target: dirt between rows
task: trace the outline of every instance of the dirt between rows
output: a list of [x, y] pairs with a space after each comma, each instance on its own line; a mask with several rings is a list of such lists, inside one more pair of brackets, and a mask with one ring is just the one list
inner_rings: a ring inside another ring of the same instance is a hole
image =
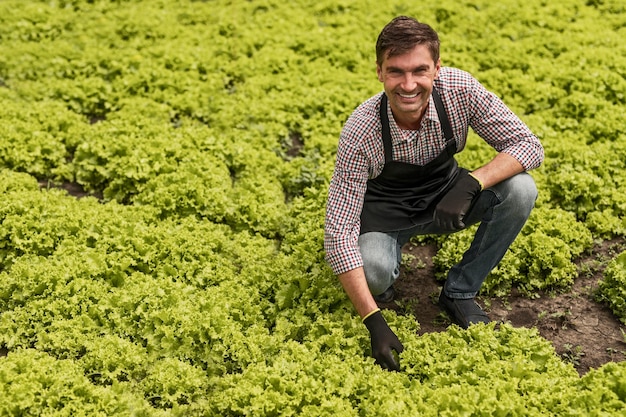
[[[557, 293], [541, 293], [538, 298], [530, 298], [514, 290], [505, 298], [476, 297], [478, 301], [493, 321], [508, 323], [515, 327], [536, 328], [543, 337], [552, 343], [558, 355], [573, 364], [581, 376], [609, 362], [620, 362], [626, 360], [626, 329], [606, 306], [594, 300], [594, 295], [607, 262], [626, 248], [626, 239], [621, 238], [603, 242], [577, 261], [579, 274], [572, 287], [566, 291]], [[393, 309], [400, 314], [413, 314], [420, 325], [419, 334], [444, 331], [450, 324], [449, 318], [435, 304], [443, 283], [436, 280], [433, 259], [436, 253], [435, 245], [416, 246], [410, 243], [402, 249], [410, 261], [403, 265], [400, 277], [395, 283], [396, 297], [393, 303], [380, 304], [381, 308]]]

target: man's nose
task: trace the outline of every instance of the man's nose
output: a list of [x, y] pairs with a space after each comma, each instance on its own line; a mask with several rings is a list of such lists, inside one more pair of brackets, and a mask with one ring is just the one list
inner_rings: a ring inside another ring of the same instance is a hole
[[405, 73], [402, 80], [401, 87], [406, 91], [410, 91], [414, 90], [417, 84], [416, 79], [416, 77], [410, 72], [406, 72], [408, 73]]

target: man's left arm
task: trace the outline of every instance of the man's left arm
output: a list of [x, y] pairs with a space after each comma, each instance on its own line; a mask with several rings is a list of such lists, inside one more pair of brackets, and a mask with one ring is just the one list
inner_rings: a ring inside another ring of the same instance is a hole
[[469, 173], [465, 174], [443, 198], [436, 207], [434, 222], [444, 230], [458, 230], [464, 227], [463, 218], [469, 209], [473, 201], [481, 191], [491, 187], [517, 174], [537, 167], [542, 163], [544, 156], [544, 150], [538, 139], [522, 121], [496, 96], [475, 81], [470, 97], [468, 111], [470, 119], [470, 125], [476, 133], [495, 149], [499, 152], [491, 161]]
[[483, 183], [483, 188], [488, 188], [518, 173], [531, 170], [540, 166], [544, 158], [544, 150], [539, 140], [522, 120], [497, 96], [488, 90], [475, 79], [473, 85], [469, 92], [468, 109], [470, 126], [476, 133], [499, 153], [493, 160], [473, 172]]
[[524, 171], [525, 170], [522, 164], [514, 157], [506, 153], [498, 153], [490, 162], [475, 170], [471, 173], [479, 182], [483, 190], [491, 187], [506, 179]]

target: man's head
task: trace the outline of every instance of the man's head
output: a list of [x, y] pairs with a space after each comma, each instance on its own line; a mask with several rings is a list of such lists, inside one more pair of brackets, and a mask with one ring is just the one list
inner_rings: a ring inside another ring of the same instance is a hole
[[417, 45], [422, 44], [426, 46], [430, 52], [434, 63], [439, 60], [439, 53], [440, 43], [438, 35], [429, 25], [419, 22], [413, 18], [405, 16], [400, 16], [395, 18], [384, 27], [378, 37], [376, 45], [376, 56], [377, 64], [381, 66], [385, 58], [401, 55], [411, 50]]
[[439, 41], [437, 33], [428, 25], [420, 23], [412, 18], [401, 16], [393, 20], [384, 28], [379, 36], [376, 47], [377, 55], [377, 73], [379, 81], [383, 83], [385, 92], [388, 98], [394, 118], [400, 128], [414, 130], [419, 128], [423, 117], [427, 109], [435, 80], [438, 76], [440, 68], [439, 49]]

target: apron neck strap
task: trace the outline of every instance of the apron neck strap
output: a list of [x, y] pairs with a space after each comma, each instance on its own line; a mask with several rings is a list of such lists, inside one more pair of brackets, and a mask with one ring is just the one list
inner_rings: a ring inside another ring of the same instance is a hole
[[450, 122], [441, 98], [436, 88], [433, 86], [432, 96], [434, 101], [438, 116], [440, 120], [446, 141], [450, 142], [454, 137]]

